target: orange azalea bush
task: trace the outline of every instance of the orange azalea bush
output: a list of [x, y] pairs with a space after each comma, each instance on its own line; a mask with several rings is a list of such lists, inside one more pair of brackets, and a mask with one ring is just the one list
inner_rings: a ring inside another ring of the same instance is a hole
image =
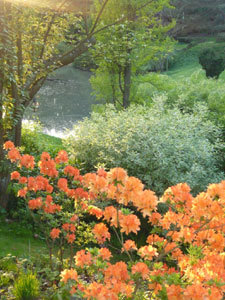
[[[182, 183], [168, 188], [159, 200], [151, 190], [145, 190], [140, 180], [134, 177], [129, 177], [123, 168], [115, 168], [107, 172], [101, 169], [94, 173], [89, 173], [81, 176], [78, 170], [70, 166], [64, 167], [63, 177], [59, 178], [58, 165], [67, 163], [67, 154], [63, 151], [54, 159], [50, 158], [47, 153], [43, 154], [41, 160], [38, 164], [42, 175], [32, 179], [28, 178], [24, 179], [16, 171], [11, 174], [12, 179], [23, 182], [22, 194], [33, 192], [37, 194], [37, 198], [28, 200], [28, 205], [31, 210], [42, 210], [47, 214], [54, 212], [55, 219], [59, 215], [61, 210], [50, 196], [52, 193], [57, 198], [66, 196], [75, 202], [75, 207], [71, 213], [78, 208], [86, 211], [95, 216], [97, 222], [93, 229], [93, 234], [99, 246], [95, 248], [81, 250], [77, 252], [69, 268], [61, 272], [61, 281], [63, 285], [67, 285], [71, 293], [86, 299], [108, 300], [127, 299], [208, 300], [223, 299], [225, 289], [225, 180], [218, 184], [211, 184], [206, 191], [201, 193], [195, 197], [191, 195], [189, 185]], [[50, 234], [51, 239], [59, 239], [62, 231], [66, 232], [67, 241], [73, 245], [75, 238], [75, 226], [73, 222], [78, 218], [76, 213], [68, 222], [51, 229]], [[33, 169], [34, 161], [29, 157], [23, 159], [17, 150], [8, 141], [4, 146], [8, 151], [8, 158], [22, 168]], [[149, 223], [149, 233], [144, 244], [135, 241], [132, 237], [141, 233], [141, 224], [140, 213]], [[117, 238], [119, 245], [117, 252], [123, 254], [123, 261], [115, 261], [114, 252], [109, 250], [112, 235]], [[163, 214], [158, 213], [158, 205], [161, 201], [168, 206], [167, 212]], [[98, 203], [106, 203], [109, 199], [113, 204], [103, 208], [97, 207]], [[38, 195], [40, 190], [47, 192], [46, 199]], [[79, 180], [79, 187], [75, 189], [70, 186]], [[57, 188], [58, 194], [52, 191]]]

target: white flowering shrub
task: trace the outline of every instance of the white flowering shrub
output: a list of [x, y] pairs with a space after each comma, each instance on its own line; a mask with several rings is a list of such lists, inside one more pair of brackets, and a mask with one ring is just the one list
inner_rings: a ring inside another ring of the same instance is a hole
[[123, 167], [128, 171], [129, 175], [138, 177], [145, 183], [146, 187], [150, 188], [155, 191], [160, 195], [166, 188], [179, 182], [187, 182], [192, 188], [193, 194], [204, 190], [209, 183], [217, 182], [223, 178], [225, 174], [221, 171], [220, 162], [220, 157], [218, 148], [219, 143], [220, 131], [212, 122], [205, 120], [204, 111], [193, 114], [183, 114], [177, 109], [173, 109], [165, 111], [161, 99], [157, 99], [158, 102], [150, 108], [138, 106], [122, 111], [116, 111], [112, 106], [108, 106], [103, 113], [92, 113], [91, 117], [86, 119], [75, 126], [70, 136], [65, 139], [64, 144], [69, 151], [83, 167], [85, 171], [93, 171], [98, 164], [103, 165], [107, 168], [118, 167]]

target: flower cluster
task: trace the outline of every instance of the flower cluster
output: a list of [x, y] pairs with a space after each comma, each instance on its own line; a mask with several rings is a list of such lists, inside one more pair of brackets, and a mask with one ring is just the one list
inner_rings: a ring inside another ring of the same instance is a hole
[[[79, 170], [70, 165], [64, 166], [68, 161], [68, 157], [65, 151], [60, 151], [56, 158], [52, 159], [48, 153], [43, 153], [38, 164], [41, 175], [34, 178], [21, 176], [19, 171], [12, 172], [11, 179], [17, 181], [22, 187], [17, 194], [22, 197], [28, 197], [33, 193], [37, 196], [28, 199], [28, 207], [33, 211], [41, 211], [46, 215], [57, 215], [57, 221], [63, 207], [57, 203], [65, 197], [73, 201], [73, 205], [68, 207], [69, 213], [74, 214], [70, 219], [50, 229], [50, 236], [53, 241], [64, 238], [72, 245], [76, 239], [75, 234], [79, 217], [77, 213], [78, 208], [96, 217], [96, 223], [92, 231], [99, 248], [78, 250], [69, 269], [65, 269], [61, 274], [61, 281], [70, 288], [71, 293], [86, 299], [95, 299], [99, 300], [114, 299], [149, 299], [188, 300], [204, 300], [223, 299], [225, 289], [225, 180], [218, 184], [211, 184], [205, 192], [193, 197], [187, 184], [181, 183], [167, 189], [159, 200], [152, 190], [145, 190], [141, 181], [134, 177], [129, 177], [126, 171], [121, 168], [115, 168], [107, 172], [101, 168], [95, 173], [89, 173], [81, 176]], [[11, 142], [7, 142], [4, 147], [8, 152], [8, 158], [20, 168], [26, 168], [31, 170], [36, 166], [34, 160], [29, 156], [21, 155]], [[114, 254], [105, 246], [110, 245], [113, 234], [118, 241], [120, 253], [126, 254], [129, 261], [110, 261]], [[132, 237], [142, 234], [141, 222], [144, 218], [149, 225], [149, 231], [145, 238], [145, 243]], [[159, 203], [167, 208], [166, 213], [158, 213]], [[112, 204], [98, 206], [102, 202]], [[40, 196], [42, 192], [46, 193], [46, 197]], [[63, 166], [60, 171], [59, 164]]]

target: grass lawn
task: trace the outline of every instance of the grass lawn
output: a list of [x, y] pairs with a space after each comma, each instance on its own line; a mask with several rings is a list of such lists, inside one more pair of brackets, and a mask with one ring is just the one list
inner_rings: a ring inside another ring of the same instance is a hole
[[26, 258], [35, 256], [38, 253], [47, 253], [47, 248], [46, 250], [45, 242], [34, 238], [31, 230], [16, 222], [8, 223], [1, 219], [0, 222], [0, 257], [6, 256], [7, 254], [11, 254], [20, 257]]

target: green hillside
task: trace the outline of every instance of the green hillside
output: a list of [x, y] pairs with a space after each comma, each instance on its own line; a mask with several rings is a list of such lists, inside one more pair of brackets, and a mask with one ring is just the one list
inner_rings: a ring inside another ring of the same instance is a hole
[[[201, 65], [199, 63], [199, 58], [198, 60], [199, 55], [202, 50], [208, 48], [215, 47], [225, 48], [225, 42], [216, 42], [215, 39], [211, 38], [207, 38], [207, 40], [202, 42], [196, 43], [192, 46], [191, 44], [179, 43], [176, 45], [172, 63], [172, 65], [167, 72], [164, 72], [164, 74], [168, 75], [174, 78], [174, 79], [178, 79], [181, 77], [190, 77], [193, 73], [202, 69]], [[220, 75], [220, 79], [224, 79], [225, 81], [225, 72], [224, 72]]]

